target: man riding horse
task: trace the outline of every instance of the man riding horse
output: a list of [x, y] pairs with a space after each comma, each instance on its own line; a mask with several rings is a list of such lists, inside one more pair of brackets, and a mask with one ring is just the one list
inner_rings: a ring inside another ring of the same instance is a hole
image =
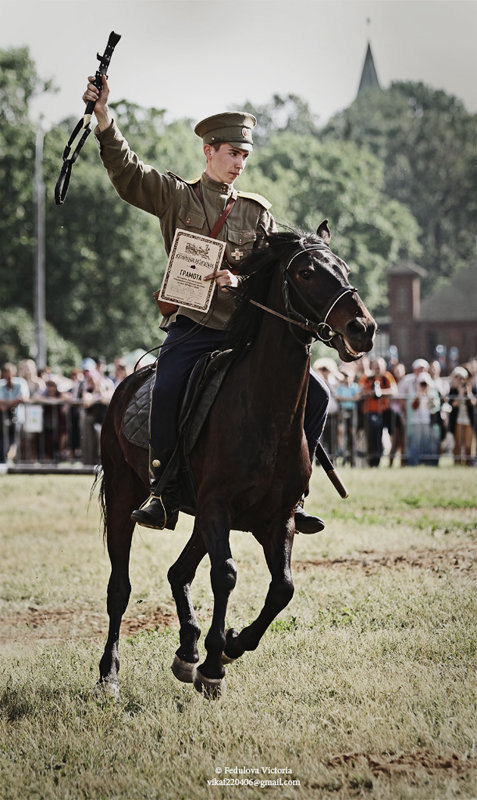
[[[169, 255], [176, 228], [214, 237], [226, 243], [224, 262], [219, 270], [205, 277], [216, 284], [210, 308], [207, 314], [181, 306], [165, 305], [161, 307], [168, 333], [157, 362], [155, 384], [152, 394], [150, 420], [150, 496], [140, 508], [133, 511], [131, 518], [142, 526], [157, 529], [174, 529], [178, 518], [179, 498], [174, 483], [158, 490], [164, 470], [177, 444], [179, 409], [191, 370], [203, 354], [222, 349], [227, 326], [234, 309], [234, 298], [226, 287], [236, 287], [240, 279], [237, 274], [241, 261], [249, 254], [258, 238], [276, 229], [269, 202], [259, 195], [237, 191], [233, 184], [243, 171], [253, 147], [252, 132], [257, 120], [250, 113], [228, 112], [209, 117], [196, 125], [195, 132], [203, 141], [206, 168], [198, 180], [186, 181], [170, 172], [164, 174], [143, 163], [131, 149], [119, 130], [108, 109], [109, 86], [103, 75], [103, 87], [99, 92], [90, 76], [83, 102], [95, 101], [96, 134], [103, 163], [116, 190], [123, 200], [159, 217], [165, 249]], [[310, 371], [304, 426], [311, 462], [326, 420], [329, 393], [324, 383]], [[300, 503], [295, 510], [295, 530], [304, 533], [314, 533], [323, 530], [324, 524], [320, 518], [307, 514]]]

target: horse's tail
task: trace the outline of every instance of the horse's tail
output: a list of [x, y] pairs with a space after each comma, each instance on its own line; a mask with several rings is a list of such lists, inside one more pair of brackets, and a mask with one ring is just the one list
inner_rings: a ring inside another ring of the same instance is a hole
[[98, 465], [95, 471], [95, 477], [90, 492], [90, 501], [98, 488], [99, 490], [99, 497], [101, 521], [103, 530], [103, 539], [106, 540], [107, 528], [107, 507], [105, 495], [105, 490], [104, 471], [101, 465]]

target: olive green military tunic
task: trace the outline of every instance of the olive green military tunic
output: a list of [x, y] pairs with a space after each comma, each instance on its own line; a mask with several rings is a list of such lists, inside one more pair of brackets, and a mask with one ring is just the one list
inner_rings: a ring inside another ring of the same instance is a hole
[[[204, 235], [208, 235], [222, 213], [233, 190], [233, 185], [218, 183], [204, 173], [195, 181], [186, 181], [171, 172], [161, 173], [151, 166], [144, 164], [131, 149], [114, 121], [103, 131], [96, 130], [102, 161], [119, 196], [129, 203], [158, 217], [160, 222], [166, 253], [169, 254], [177, 228]], [[258, 235], [275, 231], [275, 222], [269, 210], [272, 204], [259, 195], [239, 191], [233, 208], [217, 238], [226, 243], [224, 268], [236, 269], [244, 257], [251, 251]], [[222, 329], [226, 326], [234, 309], [234, 300], [230, 292], [218, 291], [216, 286], [206, 323], [207, 327]], [[198, 322], [204, 320], [203, 313], [180, 306], [178, 313]], [[194, 185], [199, 182], [204, 203], [203, 207], [194, 190]]]

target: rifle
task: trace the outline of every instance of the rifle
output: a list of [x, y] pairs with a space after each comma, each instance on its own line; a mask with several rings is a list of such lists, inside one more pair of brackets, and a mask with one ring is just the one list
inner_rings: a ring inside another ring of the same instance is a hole
[[348, 491], [336, 472], [332, 463], [329, 457], [320, 442], [318, 442], [315, 453], [318, 460], [341, 497], [345, 499], [349, 496]]
[[[83, 117], [79, 120], [70, 137], [63, 153], [63, 163], [59, 177], [55, 187], [55, 200], [57, 205], [63, 205], [69, 185], [72, 167], [76, 160], [88, 136], [91, 131], [90, 124], [92, 113], [95, 105], [95, 101], [88, 101]], [[107, 70], [116, 45], [119, 41], [121, 36], [113, 31], [110, 35], [104, 52], [102, 56], [98, 53], [97, 58], [100, 64], [95, 74], [94, 84], [100, 91], [102, 87], [102, 75], [107, 76]], [[69, 157], [73, 142], [81, 131], [83, 131], [82, 135], [71, 157]]]

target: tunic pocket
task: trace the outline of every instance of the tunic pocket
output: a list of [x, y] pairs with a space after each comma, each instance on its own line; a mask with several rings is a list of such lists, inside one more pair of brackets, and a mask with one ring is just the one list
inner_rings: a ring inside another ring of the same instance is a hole
[[256, 238], [256, 231], [252, 229], [239, 230], [228, 227], [227, 234], [226, 253], [229, 264], [234, 265], [238, 264], [244, 257], [250, 253], [254, 245]]
[[176, 229], [177, 228], [198, 233], [204, 235], [208, 235], [206, 230], [207, 226], [205, 215], [198, 211], [189, 209], [185, 207], [181, 207], [178, 213]]

